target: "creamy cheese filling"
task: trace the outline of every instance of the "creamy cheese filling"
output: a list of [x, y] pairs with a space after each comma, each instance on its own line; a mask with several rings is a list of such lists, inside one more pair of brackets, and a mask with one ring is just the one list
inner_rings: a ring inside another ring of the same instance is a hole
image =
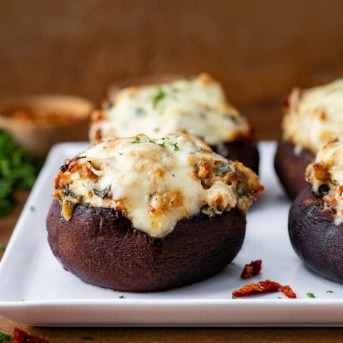
[[238, 162], [232, 162], [215, 153], [199, 139], [189, 134], [177, 132], [158, 139], [152, 139], [144, 135], [140, 135], [123, 139], [112, 139], [95, 144], [72, 160], [66, 162], [56, 177], [54, 196], [62, 203], [62, 214], [67, 221], [71, 218], [74, 204], [80, 203], [96, 207], [111, 208], [122, 211], [131, 220], [133, 227], [146, 233], [152, 237], [161, 238], [169, 234], [180, 220], [203, 212], [211, 217], [237, 207], [244, 212], [255, 200], [255, 194], [263, 189], [255, 173]]
[[314, 163], [308, 166], [306, 173], [307, 181], [311, 183], [313, 192], [318, 196], [322, 196], [326, 205], [332, 207], [336, 212], [335, 222], [337, 226], [343, 223], [343, 141], [334, 141], [336, 142], [331, 142], [322, 147], [318, 154]]
[[241, 116], [238, 112], [227, 100], [221, 85], [205, 74], [201, 74], [197, 78], [185, 79], [166, 84], [139, 86], [126, 88], [118, 92], [113, 100], [113, 106], [102, 111], [98, 111], [93, 114], [90, 132], [90, 139], [94, 142], [102, 138], [110, 136], [115, 137], [127, 137], [142, 133], [154, 138], [164, 136], [173, 131], [183, 130], [203, 138], [208, 144], [213, 145], [223, 142], [232, 141], [238, 138], [251, 138], [251, 129], [245, 118]]
[[303, 149], [307, 149], [316, 154], [323, 145], [331, 141], [339, 138], [343, 133], [343, 79], [340, 79], [326, 85], [312, 88], [307, 90], [294, 89], [290, 95], [287, 111], [282, 124], [284, 139], [292, 142], [296, 147], [297, 154]]

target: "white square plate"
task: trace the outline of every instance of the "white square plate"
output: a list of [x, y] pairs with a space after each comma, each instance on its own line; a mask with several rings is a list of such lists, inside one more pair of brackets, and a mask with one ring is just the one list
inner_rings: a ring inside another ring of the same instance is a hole
[[[45, 220], [51, 201], [51, 193], [53, 189], [52, 179], [66, 158], [70, 158], [86, 148], [86, 143], [65, 143], [54, 146], [29, 198], [15, 229], [0, 266], [0, 313], [14, 321], [34, 325], [78, 325], [93, 326], [97, 325], [168, 326], [192, 326], [196, 325], [227, 326], [304, 326], [314, 325], [339, 326], [343, 325], [343, 286], [319, 277], [306, 269], [294, 253], [289, 241], [287, 229], [287, 219], [290, 203], [285, 197], [274, 173], [273, 162], [275, 143], [265, 142], [259, 145], [261, 159], [260, 176], [266, 190], [259, 201], [249, 212], [246, 238], [243, 248], [233, 263], [217, 275], [205, 281], [189, 286], [164, 292], [139, 294], [117, 292], [96, 287], [84, 283], [62, 268], [52, 254], [47, 243]], [[247, 282], [240, 279], [240, 273], [245, 264], [255, 259], [263, 259], [263, 272], [251, 282], [269, 279], [292, 286], [299, 298], [294, 300], [285, 298], [282, 294], [276, 293], [246, 298], [232, 299], [230, 293]], [[317, 297], [313, 300], [305, 295], [310, 291]]]

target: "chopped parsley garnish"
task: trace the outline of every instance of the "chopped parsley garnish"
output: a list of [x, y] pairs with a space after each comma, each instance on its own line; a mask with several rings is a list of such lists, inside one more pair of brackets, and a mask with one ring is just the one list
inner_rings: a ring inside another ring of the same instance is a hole
[[134, 140], [130, 142], [133, 144], [140, 143], [141, 142], [141, 138], [137, 136], [136, 136]]
[[159, 103], [166, 97], [166, 93], [160, 88], [159, 88], [156, 94], [153, 98], [153, 108], [156, 109]]
[[173, 172], [172, 176], [175, 177], [175, 174]]
[[237, 297], [233, 295], [232, 298], [233, 299], [237, 299]]
[[98, 190], [100, 189], [94, 188], [92, 189], [94, 194], [98, 196], [103, 199], [108, 193], [110, 189], [110, 186], [107, 187], [102, 190]]
[[33, 206], [30, 206], [30, 210], [31, 212], [35, 212], [36, 210], [37, 209]]
[[67, 196], [74, 196], [75, 194], [74, 192], [70, 190], [69, 185], [67, 182], [64, 192], [64, 194]]
[[210, 217], [213, 217], [215, 214], [214, 210], [207, 205], [204, 205], [201, 209], [201, 213]]
[[180, 149], [180, 148], [177, 143], [173, 143], [171, 144], [174, 148], [174, 151], [179, 151]]
[[149, 143], [153, 143], [156, 144], [156, 141], [153, 139], [149, 139]]
[[327, 290], [326, 293], [335, 293], [331, 290]]
[[221, 176], [226, 174], [232, 171], [231, 165], [229, 164], [221, 164], [223, 165], [219, 165], [215, 166], [213, 172], [214, 170], [215, 175], [217, 175]]
[[123, 295], [119, 296], [119, 299], [124, 299], [125, 297], [126, 296]]
[[316, 298], [314, 293], [309, 292], [307, 293], [305, 294], [310, 298]]
[[165, 146], [165, 142], [161, 143], [159, 143], [160, 146], [164, 148]]
[[0, 342], [12, 342], [12, 336], [4, 333], [0, 332]]

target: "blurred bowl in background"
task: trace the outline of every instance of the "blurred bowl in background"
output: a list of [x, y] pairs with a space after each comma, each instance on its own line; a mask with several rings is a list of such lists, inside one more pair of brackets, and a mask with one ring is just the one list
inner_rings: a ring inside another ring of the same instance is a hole
[[107, 94], [108, 100], [113, 100], [117, 92], [124, 88], [134, 86], [150, 85], [154, 85], [164, 83], [169, 83], [181, 79], [185, 78], [187, 76], [180, 74], [158, 74], [154, 75], [146, 75], [126, 78], [111, 82], [107, 88]]
[[94, 108], [94, 104], [87, 99], [75, 96], [63, 95], [45, 95], [36, 95], [14, 96], [0, 99], [0, 127], [6, 130], [11, 134], [18, 145], [31, 151], [33, 155], [39, 158], [44, 158], [47, 154], [51, 146], [59, 142], [68, 141], [78, 141], [87, 140], [89, 120], [90, 115]]

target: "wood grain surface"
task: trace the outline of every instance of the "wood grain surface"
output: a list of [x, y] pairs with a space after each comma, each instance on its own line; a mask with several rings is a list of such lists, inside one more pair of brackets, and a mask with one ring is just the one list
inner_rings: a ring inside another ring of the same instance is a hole
[[[257, 128], [257, 136], [273, 139], [278, 135], [282, 100], [294, 85], [309, 86], [328, 81], [343, 75], [343, 0], [268, 0], [226, 1], [199, 0], [193, 1], [159, 0], [84, 0], [80, 1], [60, 0], [0, 0], [0, 96], [27, 93], [43, 93], [52, 92], [78, 94], [99, 102], [104, 96], [108, 83], [127, 77], [155, 74], [194, 74], [206, 70], [223, 82], [230, 100], [246, 115]], [[265, 122], [269, 119], [268, 125], [258, 125]]]

